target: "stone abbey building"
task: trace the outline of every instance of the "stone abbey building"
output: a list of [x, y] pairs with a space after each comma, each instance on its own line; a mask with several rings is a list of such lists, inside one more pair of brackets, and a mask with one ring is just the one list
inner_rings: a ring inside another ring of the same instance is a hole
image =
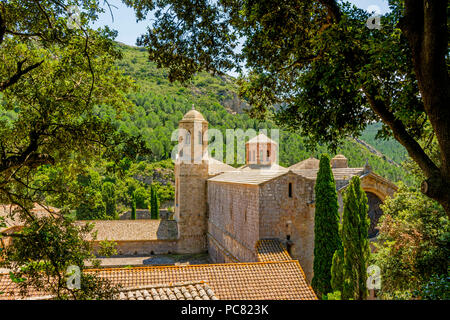
[[[277, 165], [277, 143], [261, 134], [246, 142], [246, 164], [238, 169], [208, 157], [207, 133], [208, 123], [200, 113], [193, 108], [180, 120], [179, 152], [175, 167], [175, 219], [177, 223], [178, 238], [177, 252], [208, 252], [212, 261], [221, 263], [258, 261], [256, 245], [261, 239], [276, 239], [284, 245], [292, 258], [298, 259], [309, 283], [312, 279], [314, 243], [314, 186], [320, 160], [310, 158], [287, 168]], [[342, 211], [342, 193], [352, 176], [356, 175], [361, 178], [361, 185], [368, 195], [371, 224], [369, 235], [373, 237], [377, 234], [376, 224], [381, 214], [379, 206], [386, 196], [392, 195], [397, 187], [389, 181], [373, 172], [368, 164], [360, 168], [349, 168], [347, 159], [342, 155], [337, 155], [331, 161]]]
[[[94, 221], [97, 240], [90, 239], [97, 248], [102, 240], [116, 241], [119, 255], [143, 255], [179, 253], [208, 253], [212, 264], [154, 266], [92, 269], [85, 271], [97, 274], [123, 286], [118, 299], [146, 300], [151, 299], [236, 299], [240, 300], [281, 299], [318, 299], [310, 286], [313, 274], [314, 232], [314, 187], [320, 161], [311, 157], [288, 168], [277, 165], [278, 145], [262, 133], [246, 142], [246, 164], [239, 168], [235, 168], [209, 157], [207, 138], [208, 123], [200, 113], [193, 109], [188, 112], [179, 123], [178, 148], [175, 166], [175, 209], [174, 220], [120, 220]], [[396, 186], [389, 181], [373, 172], [368, 164], [360, 168], [349, 168], [347, 159], [340, 154], [330, 160], [342, 211], [342, 193], [352, 176], [358, 175], [369, 199], [370, 237], [376, 236], [378, 219], [382, 213], [378, 205], [396, 190]], [[8, 273], [0, 273], [0, 299], [20, 299], [19, 288], [10, 279]], [[41, 292], [32, 290], [26, 295], [33, 299], [52, 299]], [[16, 232], [18, 221], [8, 221], [3, 233]], [[0, 215], [7, 216], [8, 207], [0, 207]]]

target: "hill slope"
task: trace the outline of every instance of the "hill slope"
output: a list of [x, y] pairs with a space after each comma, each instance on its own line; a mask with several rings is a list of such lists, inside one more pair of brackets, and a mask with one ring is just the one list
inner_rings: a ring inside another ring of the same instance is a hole
[[[120, 45], [124, 54], [124, 58], [118, 66], [127, 74], [134, 78], [139, 87], [138, 91], [130, 96], [136, 105], [135, 113], [127, 116], [118, 123], [120, 129], [134, 134], [141, 133], [145, 138], [154, 152], [154, 157], [149, 161], [157, 161], [169, 158], [174, 143], [170, 140], [172, 132], [178, 127], [178, 122], [193, 104], [205, 117], [209, 122], [209, 127], [221, 130], [224, 135], [226, 129], [264, 129], [277, 128], [274, 124], [267, 122], [261, 122], [250, 118], [243, 110], [248, 106], [236, 97], [237, 88], [231, 77], [214, 77], [206, 73], [202, 73], [196, 76], [186, 88], [177, 83], [169, 83], [165, 69], [157, 69], [154, 64], [148, 61], [145, 49]], [[369, 141], [365, 143], [355, 140], [345, 141], [338, 152], [344, 154], [349, 160], [349, 166], [363, 166], [367, 158], [376, 172], [393, 181], [402, 180], [410, 184], [411, 180], [405, 171], [392, 161], [399, 163], [405, 159], [404, 148], [395, 141], [381, 141], [374, 139], [375, 134], [380, 125], [376, 124], [369, 126], [360, 139]], [[302, 137], [297, 134], [280, 131], [280, 165], [289, 166], [312, 155], [317, 157], [324, 152], [328, 152], [327, 148], [319, 145], [314, 152], [305, 149]], [[375, 149], [382, 153], [374, 152]]]

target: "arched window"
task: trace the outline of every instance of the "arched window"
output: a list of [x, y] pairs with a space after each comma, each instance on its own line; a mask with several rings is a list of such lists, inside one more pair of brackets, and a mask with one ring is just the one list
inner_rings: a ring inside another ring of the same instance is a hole
[[201, 145], [202, 145], [203, 140], [202, 131], [199, 131], [198, 134], [198, 144]]
[[288, 188], [288, 194], [291, 199], [292, 197], [292, 183], [289, 183]]
[[185, 143], [186, 145], [190, 145], [190, 143], [191, 137], [189, 132], [188, 131], [186, 135], [186, 139]]

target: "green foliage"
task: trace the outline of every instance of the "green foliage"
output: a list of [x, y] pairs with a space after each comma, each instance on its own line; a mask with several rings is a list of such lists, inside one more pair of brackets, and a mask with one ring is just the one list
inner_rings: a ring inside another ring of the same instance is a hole
[[339, 209], [336, 187], [330, 164], [330, 157], [325, 154], [320, 157], [320, 165], [315, 186], [315, 199], [314, 250], [314, 276], [311, 284], [318, 296], [325, 295], [331, 292], [331, 267], [334, 252], [341, 246], [341, 241], [339, 235], [339, 218], [338, 207]]
[[344, 253], [343, 257], [342, 276], [343, 281], [342, 288], [342, 298], [348, 300], [353, 299], [357, 300], [366, 299], [367, 295], [367, 269], [370, 255], [370, 251], [368, 239], [368, 230], [370, 223], [367, 213], [368, 213], [367, 196], [361, 187], [359, 177], [353, 176], [348, 186], [344, 196], [344, 203], [342, 227], [342, 241]]
[[[231, 0], [217, 2], [188, 0], [184, 1], [169, 0], [160, 3], [126, 0], [127, 4], [135, 9], [138, 19], [144, 20], [150, 12], [156, 12], [158, 19], [152, 19], [146, 33], [138, 39], [138, 43], [146, 47], [151, 61], [168, 69], [169, 81], [179, 80], [185, 82], [204, 70], [220, 74], [241, 69], [242, 64], [248, 69], [238, 78], [239, 94], [251, 107], [249, 114], [260, 119], [272, 119], [278, 125], [292, 130], [303, 138], [302, 142], [312, 149], [319, 145], [328, 145], [333, 153], [349, 136], [358, 137], [370, 123], [383, 122], [376, 135], [395, 139], [408, 149], [408, 154], [418, 163], [428, 181], [427, 195], [441, 203], [450, 215], [450, 196], [441, 190], [450, 188], [450, 149], [448, 145], [449, 122], [441, 120], [450, 117], [448, 106], [449, 92], [448, 71], [449, 59], [446, 36], [436, 38], [437, 43], [425, 41], [434, 34], [447, 34], [449, 25], [447, 1], [437, 1], [429, 5], [430, 14], [419, 21], [420, 28], [413, 21], [424, 12], [423, 5], [414, 1], [390, 1], [390, 10], [381, 17], [382, 27], [374, 31], [366, 26], [371, 13], [347, 2], [338, 1], [272, 0], [263, 1]], [[434, 138], [438, 140], [439, 160], [432, 159], [428, 141]], [[238, 43], [243, 46], [238, 54], [233, 49]], [[197, 84], [197, 88], [209, 84], [205, 81]], [[435, 74], [426, 70], [436, 70]]]
[[[253, 115], [276, 114], [279, 121], [297, 130], [313, 144], [329, 142], [333, 144], [350, 134], [358, 136], [369, 121], [377, 119], [366, 96], [361, 93], [361, 88], [384, 83], [380, 93], [388, 101], [393, 113], [411, 127], [418, 128], [423, 118], [408, 45], [397, 26], [401, 13], [402, 6], [397, 3], [392, 3], [392, 11], [383, 17], [383, 28], [375, 32], [368, 29], [366, 23], [369, 13], [346, 3], [338, 4], [332, 1], [322, 7], [311, 1], [228, 1], [217, 4], [189, 1], [167, 1], [160, 7], [127, 0], [128, 4], [134, 7], [139, 18], [144, 19], [150, 10], [164, 10], [138, 42], [148, 49], [150, 60], [168, 68], [169, 78], [184, 81], [202, 70], [224, 72], [239, 67], [241, 62], [245, 60], [248, 76], [240, 80], [240, 92], [252, 106]], [[237, 56], [232, 49], [237, 43], [234, 31], [244, 39], [242, 52]], [[392, 79], [391, 75], [398, 72], [406, 76], [401, 79]], [[172, 49], [174, 42], [179, 51], [175, 53]], [[328, 15], [332, 12], [337, 15], [334, 19]], [[174, 19], [185, 23], [173, 23]], [[284, 107], [275, 109], [276, 104]]]
[[331, 286], [333, 291], [343, 292], [344, 274], [343, 270], [344, 262], [344, 249], [341, 243], [341, 247], [337, 250], [334, 253], [332, 261], [331, 274]]
[[131, 205], [131, 220], [136, 220], [136, 200], [134, 195], [133, 194]]
[[159, 219], [159, 201], [157, 191], [155, 186], [153, 184], [151, 187], [151, 219]]
[[413, 294], [421, 299], [428, 300], [450, 300], [450, 275], [441, 274], [443, 275], [433, 275], [429, 280], [429, 281], [423, 284], [420, 289]]
[[143, 187], [138, 187], [134, 192], [134, 198], [136, 203], [136, 207], [139, 209], [144, 209], [148, 207], [148, 201], [147, 203], [148, 194], [145, 188]]
[[112, 256], [117, 255], [117, 242], [113, 241], [104, 240], [99, 242], [99, 248], [97, 254], [100, 256], [104, 257], [108, 257]]
[[399, 164], [406, 160], [407, 156], [407, 151], [397, 141], [390, 137], [384, 137], [378, 134], [382, 129], [382, 123], [378, 122], [379, 123], [375, 123], [367, 125], [366, 129], [361, 133], [360, 138], [369, 144], [376, 147], [377, 151], [381, 152], [387, 159], [391, 159]]
[[328, 294], [329, 295], [324, 295], [322, 299], [325, 300], [342, 300], [341, 296], [341, 292], [339, 291], [335, 291]]
[[[87, 261], [96, 262], [95, 257], [92, 252], [92, 244], [84, 239], [91, 233], [93, 226], [88, 224], [81, 226], [74, 225], [72, 221], [58, 217], [45, 217], [30, 219], [22, 210], [21, 217], [27, 221], [25, 227], [19, 232], [13, 235], [14, 241], [5, 251], [1, 266], [12, 270], [10, 274], [11, 280], [15, 282], [24, 296], [29, 289], [42, 291], [59, 299], [111, 299], [117, 292], [117, 288], [111, 284], [109, 280], [90, 274], [83, 273]], [[68, 288], [66, 271], [69, 266], [79, 266], [81, 273], [81, 289]]]
[[118, 219], [118, 215], [116, 209], [116, 193], [115, 186], [113, 183], [109, 182], [105, 182], [102, 186], [102, 191], [103, 201], [105, 205], [105, 213], [109, 218], [114, 219]]
[[[127, 96], [135, 87], [131, 78], [123, 75], [116, 64], [121, 57], [120, 50], [113, 40], [116, 34], [107, 28], [94, 30], [90, 26], [102, 10], [95, 1], [87, 0], [65, 1], [12, 1], [1, 2], [0, 19], [0, 149], [0, 203], [18, 202], [28, 206], [35, 202], [41, 202], [45, 199], [59, 207], [79, 208], [80, 219], [104, 218], [101, 190], [77, 180], [77, 176], [86, 174], [86, 169], [103, 156], [117, 161], [127, 155], [132, 156], [145, 150], [139, 146], [142, 141], [138, 136], [131, 136], [118, 131], [112, 120], [130, 112], [133, 104]], [[76, 28], [69, 27], [67, 8], [70, 4], [83, 7], [80, 23]], [[109, 110], [112, 118], [104, 116], [99, 111], [103, 106]]]
[[374, 257], [374, 263], [380, 267], [381, 273], [382, 285], [379, 296], [386, 299], [410, 299], [414, 297], [414, 292], [422, 288], [428, 287], [432, 290], [432, 279], [434, 275], [441, 278], [447, 276], [450, 258], [450, 232], [448, 219], [441, 205], [425, 196], [419, 191], [407, 187], [403, 184], [399, 184], [399, 188], [393, 198], [388, 198], [381, 207], [384, 213], [379, 222], [380, 231], [376, 245], [377, 251]]

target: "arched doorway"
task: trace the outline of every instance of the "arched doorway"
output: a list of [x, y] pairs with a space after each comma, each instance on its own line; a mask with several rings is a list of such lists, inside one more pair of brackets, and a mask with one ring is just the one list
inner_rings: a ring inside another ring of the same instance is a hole
[[382, 202], [380, 198], [378, 196], [371, 192], [366, 192], [366, 193], [368, 200], [368, 204], [369, 208], [368, 211], [368, 215], [370, 219], [370, 224], [369, 228], [368, 233], [369, 238], [372, 238], [378, 235], [379, 230], [377, 227], [379, 219], [383, 213], [380, 207], [379, 207]]

